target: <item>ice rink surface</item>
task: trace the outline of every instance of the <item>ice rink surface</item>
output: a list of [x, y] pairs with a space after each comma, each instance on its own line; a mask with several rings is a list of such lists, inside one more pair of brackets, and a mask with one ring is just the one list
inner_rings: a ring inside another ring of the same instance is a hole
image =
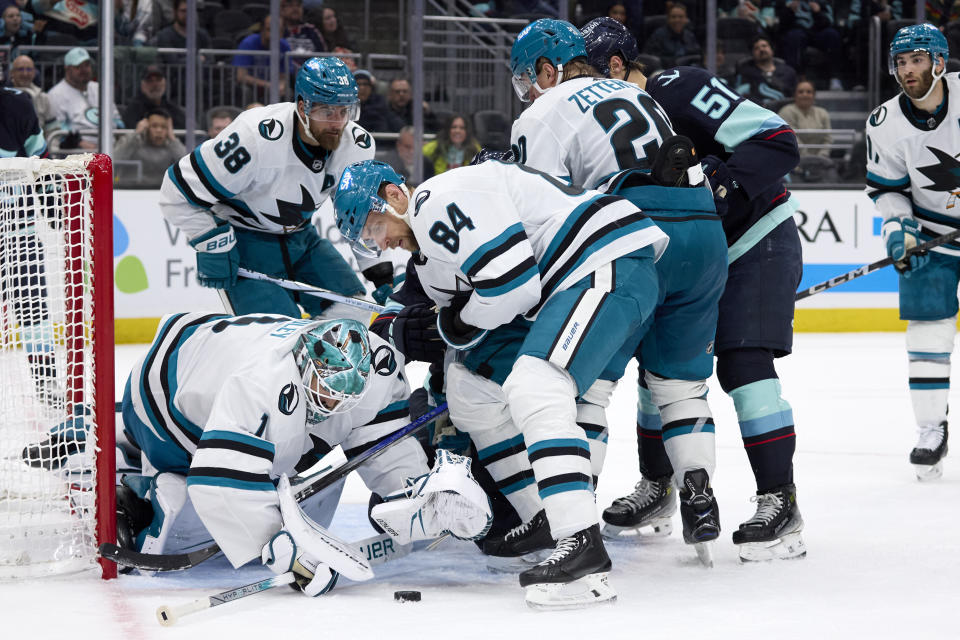
[[[633, 544], [617, 542], [607, 545], [614, 564], [610, 582], [620, 596], [615, 604], [574, 611], [541, 613], [527, 608], [515, 576], [490, 574], [474, 544], [447, 540], [434, 551], [420, 551], [378, 567], [376, 579], [366, 583], [341, 582], [330, 594], [311, 600], [284, 587], [192, 615], [169, 629], [158, 626], [154, 610], [255, 581], [270, 574], [257, 565], [234, 572], [221, 556], [187, 572], [150, 576], [123, 576], [107, 583], [90, 575], [0, 584], [1, 638], [96, 638], [100, 639], [197, 638], [216, 640], [500, 638], [683, 639], [748, 638], [752, 639], [960, 639], [960, 467], [956, 454], [947, 458], [942, 480], [919, 484], [906, 458], [915, 441], [902, 334], [797, 334], [794, 354], [778, 362], [785, 398], [792, 404], [798, 433], [795, 475], [808, 555], [805, 559], [741, 566], [729, 534], [755, 511], [749, 499], [755, 488], [740, 439], [732, 402], [712, 379], [710, 397], [718, 433], [718, 467], [714, 483], [723, 526], [712, 570], [701, 567], [692, 548], [683, 544], [677, 514], [672, 536]], [[634, 370], [619, 386], [610, 411], [610, 445], [598, 492], [598, 509], [630, 490], [637, 479]], [[371, 534], [365, 516], [367, 492], [359, 481], [351, 477], [332, 530], [350, 540]], [[145, 346], [118, 347], [117, 370], [121, 379]], [[421, 603], [395, 603], [394, 590], [421, 590]]]

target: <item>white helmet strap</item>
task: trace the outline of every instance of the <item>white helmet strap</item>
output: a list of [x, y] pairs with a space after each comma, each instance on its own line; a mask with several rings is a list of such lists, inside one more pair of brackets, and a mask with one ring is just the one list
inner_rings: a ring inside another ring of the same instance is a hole
[[[320, 143], [313, 135], [309, 125], [309, 120], [300, 114], [299, 102], [295, 111], [297, 118], [301, 124], [303, 129], [304, 137], [307, 143], [313, 146], [320, 146]], [[304, 114], [308, 111], [311, 105], [305, 100], [303, 102]]]

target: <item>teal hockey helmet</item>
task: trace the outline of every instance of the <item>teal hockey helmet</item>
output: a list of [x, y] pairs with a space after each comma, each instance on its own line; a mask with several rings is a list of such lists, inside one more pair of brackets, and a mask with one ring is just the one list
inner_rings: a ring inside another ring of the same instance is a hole
[[342, 173], [333, 199], [337, 227], [341, 234], [362, 253], [368, 255], [379, 255], [379, 249], [369, 238], [365, 239], [363, 231], [371, 211], [381, 215], [388, 212], [387, 202], [378, 195], [380, 187], [386, 182], [400, 186], [404, 184], [404, 178], [389, 165], [378, 160], [366, 160], [351, 164]]
[[309, 116], [319, 105], [325, 105], [328, 109], [332, 107], [344, 112], [347, 120], [355, 120], [359, 114], [359, 105], [358, 90], [354, 77], [342, 60], [335, 57], [314, 57], [306, 61], [298, 72], [295, 82], [295, 99], [304, 101], [304, 111]]
[[945, 62], [949, 57], [949, 45], [944, 35], [933, 24], [925, 23], [923, 24], [910, 25], [899, 29], [891, 42], [889, 50], [888, 67], [890, 74], [896, 76], [896, 59], [898, 54], [917, 51], [922, 51], [929, 54], [935, 70], [940, 58]]
[[577, 57], [587, 57], [583, 35], [570, 22], [554, 19], [544, 18], [531, 23], [519, 33], [511, 49], [511, 69], [513, 76], [513, 87], [522, 101], [530, 101], [529, 91], [531, 87], [535, 87], [542, 93], [542, 89], [536, 86], [536, 63], [541, 57], [545, 58], [562, 73], [562, 66]]
[[366, 391], [370, 374], [371, 358], [369, 339], [366, 327], [360, 322], [350, 319], [324, 321], [301, 333], [294, 346], [293, 353], [300, 372], [306, 400], [308, 422], [315, 423], [322, 421], [329, 415], [348, 411], [359, 403]]

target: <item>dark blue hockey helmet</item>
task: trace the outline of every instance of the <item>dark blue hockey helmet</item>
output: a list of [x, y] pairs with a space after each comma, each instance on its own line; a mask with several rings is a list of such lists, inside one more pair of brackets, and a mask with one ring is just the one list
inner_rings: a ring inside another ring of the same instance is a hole
[[625, 64], [636, 59], [640, 54], [636, 39], [628, 29], [621, 23], [609, 17], [598, 17], [587, 23], [581, 30], [584, 40], [589, 63], [598, 71], [605, 76], [609, 77], [609, 61], [612, 56], [617, 55], [621, 57]]
[[384, 182], [400, 186], [404, 184], [404, 178], [389, 165], [378, 160], [366, 160], [351, 164], [343, 171], [333, 199], [337, 228], [346, 239], [363, 253], [369, 255], [379, 255], [379, 249], [370, 237], [366, 237], [363, 231], [371, 211], [380, 214], [388, 214], [388, 206], [386, 201], [377, 194]]
[[923, 51], [929, 54], [935, 70], [940, 58], [945, 62], [949, 57], [949, 45], [944, 35], [933, 24], [925, 23], [923, 24], [911, 25], [901, 28], [895, 35], [891, 42], [889, 50], [888, 67], [890, 74], [896, 76], [896, 59], [898, 54], [917, 51]]
[[536, 85], [536, 62], [542, 57], [548, 59], [551, 64], [562, 70], [562, 65], [577, 57], [586, 57], [586, 50], [581, 33], [570, 22], [554, 19], [544, 18], [531, 23], [519, 33], [511, 49], [511, 68], [515, 90], [522, 101], [529, 101], [529, 89]]
[[483, 147], [471, 160], [470, 165], [475, 165], [480, 164], [489, 160], [496, 160], [501, 162], [510, 163], [515, 162], [516, 159], [512, 149], [504, 150], [494, 149], [487, 147]]

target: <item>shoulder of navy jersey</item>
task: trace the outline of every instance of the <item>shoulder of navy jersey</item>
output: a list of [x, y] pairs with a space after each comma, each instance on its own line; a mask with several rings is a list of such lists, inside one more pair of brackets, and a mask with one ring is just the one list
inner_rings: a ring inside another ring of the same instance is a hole
[[0, 126], [0, 157], [46, 157], [47, 145], [31, 98], [27, 93], [17, 89], [3, 86], [0, 90], [0, 113], [3, 113], [3, 126]]

